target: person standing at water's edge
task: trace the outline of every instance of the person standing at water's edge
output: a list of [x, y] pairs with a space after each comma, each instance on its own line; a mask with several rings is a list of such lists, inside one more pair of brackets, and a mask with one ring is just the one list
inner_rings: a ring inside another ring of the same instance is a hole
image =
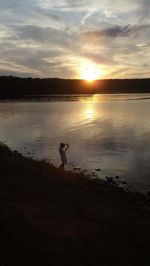
[[64, 169], [65, 164], [67, 164], [67, 158], [66, 151], [68, 150], [69, 146], [68, 144], [60, 143], [59, 150], [60, 155], [61, 159], [61, 163], [62, 162], [59, 168], [59, 170], [63, 171]]

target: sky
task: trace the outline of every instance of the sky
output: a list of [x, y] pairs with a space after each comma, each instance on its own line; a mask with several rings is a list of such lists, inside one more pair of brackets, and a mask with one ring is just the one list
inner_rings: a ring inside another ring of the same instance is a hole
[[96, 78], [143, 78], [150, 77], [150, 0], [0, 0], [0, 75], [10, 75], [22, 77], [28, 77], [47, 78], [51, 77], [66, 78], [85, 78], [83, 73], [91, 71], [96, 72]]

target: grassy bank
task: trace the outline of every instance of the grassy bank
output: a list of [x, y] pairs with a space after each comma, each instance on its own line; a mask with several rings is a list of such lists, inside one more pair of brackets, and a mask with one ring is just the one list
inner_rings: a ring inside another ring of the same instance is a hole
[[6, 146], [0, 145], [0, 222], [1, 250], [0, 265], [8, 266], [34, 265], [72, 266], [119, 265], [137, 265], [146, 266], [150, 265], [150, 256], [149, 252], [150, 242], [150, 202], [143, 196], [139, 194], [128, 193], [116, 187], [104, 182], [91, 181], [80, 174], [67, 173], [59, 174], [57, 169], [43, 161], [41, 162], [26, 158], [17, 153], [12, 152]]

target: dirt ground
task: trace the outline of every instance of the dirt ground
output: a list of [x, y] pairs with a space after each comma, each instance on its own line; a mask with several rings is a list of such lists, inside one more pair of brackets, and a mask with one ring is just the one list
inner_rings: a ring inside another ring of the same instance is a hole
[[24, 157], [18, 153], [10, 151], [6, 146], [0, 145], [0, 238], [1, 248], [0, 265], [7, 266], [9, 265], [14, 266], [30, 265], [35, 266], [93, 266], [97, 265], [106, 266], [110, 265], [121, 266], [150, 266], [150, 201], [141, 194], [137, 193], [126, 192], [114, 185], [104, 182], [96, 180], [91, 180], [82, 174], [69, 173], [67, 172], [61, 173], [53, 166], [43, 161], [36, 161], [32, 159]]

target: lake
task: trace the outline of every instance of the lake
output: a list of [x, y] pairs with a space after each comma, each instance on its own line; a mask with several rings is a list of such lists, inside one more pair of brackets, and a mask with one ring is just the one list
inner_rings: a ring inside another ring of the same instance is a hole
[[[67, 95], [61, 96], [46, 96], [42, 99], [25, 100], [15, 101], [0, 101], [0, 122], [1, 126], [0, 135], [0, 141], [6, 143], [11, 149], [20, 151], [23, 155], [40, 159], [51, 159], [55, 165], [60, 165], [60, 160], [58, 150], [60, 141], [70, 145], [68, 152], [69, 169], [76, 168], [86, 169], [91, 172], [95, 172], [100, 178], [105, 178], [105, 176], [119, 176], [121, 181], [127, 181], [129, 185], [139, 190], [146, 191], [150, 190], [150, 98], [150, 94], [109, 94], [103, 95], [75, 95], [71, 96]], [[101, 169], [101, 171], [94, 170]]]

